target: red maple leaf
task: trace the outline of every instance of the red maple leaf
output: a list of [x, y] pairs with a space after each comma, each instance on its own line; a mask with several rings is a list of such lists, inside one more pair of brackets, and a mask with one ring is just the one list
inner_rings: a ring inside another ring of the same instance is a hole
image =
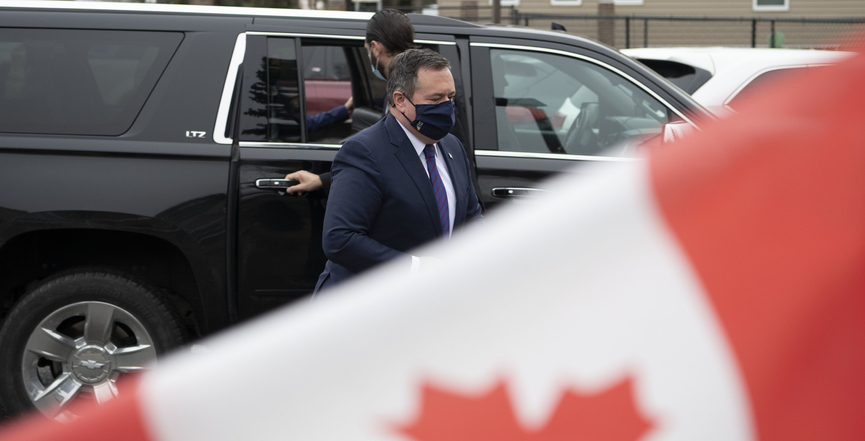
[[423, 384], [421, 410], [413, 422], [404, 426], [398, 426], [395, 430], [417, 441], [637, 441], [651, 428], [651, 423], [639, 414], [633, 402], [632, 383], [629, 378], [612, 387], [595, 395], [585, 395], [572, 390], [566, 390], [545, 425], [536, 430], [526, 430], [517, 420], [507, 392], [505, 382], [501, 381], [488, 392], [479, 396], [470, 396], [446, 391], [429, 384]]

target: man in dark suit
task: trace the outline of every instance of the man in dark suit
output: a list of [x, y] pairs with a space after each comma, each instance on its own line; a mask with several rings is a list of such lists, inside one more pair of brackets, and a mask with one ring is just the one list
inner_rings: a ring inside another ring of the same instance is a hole
[[448, 132], [453, 127], [455, 87], [448, 60], [432, 50], [410, 49], [397, 56], [390, 64], [387, 91], [390, 114], [376, 124], [347, 141], [335, 157], [332, 168], [332, 186], [324, 223], [323, 248], [329, 260], [316, 286], [316, 293], [380, 263], [394, 259], [404, 262], [406, 272], [417, 270], [421, 264], [420, 257], [409, 254], [410, 250], [431, 240], [447, 240], [453, 231], [469, 221], [481, 218], [481, 209], [472, 182], [469, 162], [461, 142]]

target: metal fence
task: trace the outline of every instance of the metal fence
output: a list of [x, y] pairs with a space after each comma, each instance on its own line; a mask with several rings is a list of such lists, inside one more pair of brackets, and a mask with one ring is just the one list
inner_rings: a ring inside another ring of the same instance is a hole
[[[501, 24], [519, 25], [539, 29], [551, 29], [554, 23], [561, 25], [569, 33], [597, 40], [617, 48], [677, 46], [722, 46], [838, 49], [865, 44], [865, 18], [788, 18], [649, 16], [627, 15], [575, 15], [522, 13], [513, 7], [501, 7]], [[492, 7], [485, 6], [472, 6], [438, 7], [438, 15], [478, 23], [492, 23]]]

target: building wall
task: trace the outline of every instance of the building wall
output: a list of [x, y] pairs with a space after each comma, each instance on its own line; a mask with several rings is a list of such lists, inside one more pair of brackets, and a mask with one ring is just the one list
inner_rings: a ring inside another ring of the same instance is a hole
[[[503, 5], [512, 5], [519, 13], [554, 14], [562, 16], [526, 19], [522, 15], [518, 20], [512, 19], [511, 8], [504, 6], [502, 12], [502, 23], [515, 24], [541, 29], [550, 29], [551, 21], [563, 25], [567, 32], [601, 41], [615, 47], [674, 46], [691, 46], [706, 45], [767, 47], [773, 44], [784, 47], [837, 48], [862, 42], [861, 24], [769, 21], [752, 22], [751, 18], [765, 19], [819, 18], [865, 18], [865, 0], [789, 0], [789, 9], [785, 11], [753, 11], [753, 0], [643, 0], [643, 4], [613, 4], [612, 11], [619, 19], [605, 21], [601, 19], [565, 17], [569, 15], [594, 15], [609, 11], [609, 4], [600, 5], [600, 0], [571, 0], [569, 4], [562, 4], [569, 0], [502, 0]], [[439, 0], [440, 14], [486, 23], [491, 22], [490, 0]], [[660, 19], [670, 17], [716, 18], [735, 18], [739, 21], [678, 21]], [[473, 5], [480, 7], [472, 16], [466, 17], [463, 10], [447, 8]], [[623, 20], [625, 16], [652, 17], [657, 19], [637, 19]]]
[[[796, 18], [805, 17], [865, 17], [865, 0], [789, 0], [789, 11], [767, 11], [755, 12], [752, 7], [754, 0], [643, 0], [643, 5], [614, 4], [615, 14], [701, 16], [723, 16], [736, 17], [749, 16], [767, 17], [771, 16]], [[554, 0], [516, 0], [518, 11], [523, 12], [565, 14], [598, 14], [599, 0], [581, 0], [580, 5], [553, 5]], [[439, 0], [439, 6], [459, 6], [462, 0]], [[487, 5], [491, 2], [477, 1], [479, 6]], [[503, 0], [503, 4], [515, 3], [511, 0]]]

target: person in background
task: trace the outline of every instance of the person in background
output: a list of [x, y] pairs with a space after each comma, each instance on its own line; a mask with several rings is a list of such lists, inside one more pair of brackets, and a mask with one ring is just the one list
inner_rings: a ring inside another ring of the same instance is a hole
[[368, 53], [373, 74], [381, 80], [386, 81], [388, 77], [391, 62], [396, 56], [409, 49], [416, 48], [414, 41], [414, 30], [408, 17], [402, 12], [392, 9], [385, 9], [374, 14], [367, 24], [366, 37], [364, 46]]
[[349, 97], [345, 104], [334, 108], [326, 112], [321, 112], [315, 115], [307, 116], [307, 129], [310, 134], [319, 130], [325, 129], [331, 126], [345, 121], [350, 118], [353, 111], [353, 98]]
[[[384, 9], [375, 13], [367, 23], [366, 36], [364, 46], [367, 51], [371, 66], [372, 73], [381, 80], [387, 80], [390, 64], [393, 58], [406, 50], [414, 47], [414, 29], [408, 17], [402, 12], [392, 9]], [[298, 184], [286, 189], [286, 193], [293, 195], [300, 195], [323, 188], [327, 193], [330, 187], [330, 173], [315, 174], [305, 170], [300, 170], [286, 175], [285, 179], [298, 181]], [[351, 98], [345, 107], [348, 107], [351, 102]], [[330, 112], [338, 111], [339, 107]], [[309, 128], [310, 132], [315, 131]]]

